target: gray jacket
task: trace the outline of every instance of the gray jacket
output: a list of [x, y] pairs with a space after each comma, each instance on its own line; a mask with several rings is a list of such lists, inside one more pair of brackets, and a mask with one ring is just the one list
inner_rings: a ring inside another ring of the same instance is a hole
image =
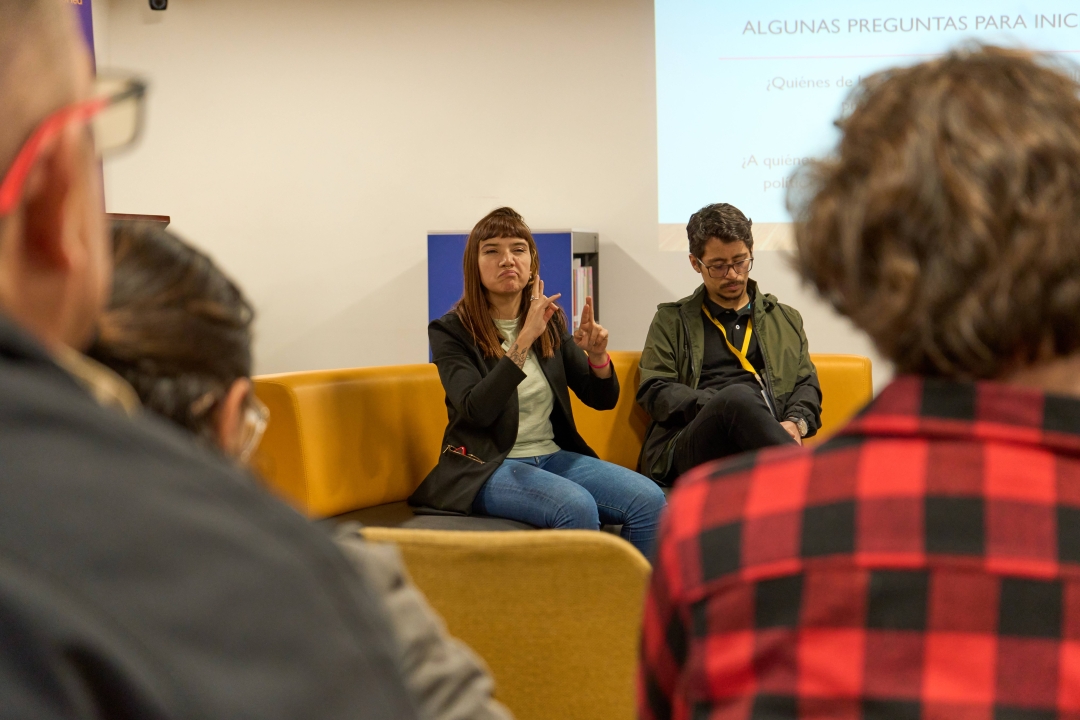
[[406, 686], [411, 691], [423, 720], [513, 720], [512, 714], [493, 698], [494, 682], [484, 662], [467, 646], [450, 635], [443, 621], [428, 603], [422, 592], [412, 583], [399, 552], [394, 545], [366, 542], [358, 533], [358, 524], [350, 524], [340, 528], [335, 538], [339, 547], [381, 598], [390, 617], [392, 629], [398, 640], [403, 657], [403, 668]]

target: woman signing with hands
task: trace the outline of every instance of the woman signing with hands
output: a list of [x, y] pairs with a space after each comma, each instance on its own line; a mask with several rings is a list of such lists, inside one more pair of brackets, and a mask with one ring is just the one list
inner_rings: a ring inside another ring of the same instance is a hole
[[[525, 353], [520, 348], [525, 347], [542, 334], [551, 318], [559, 309], [556, 301], [561, 297], [561, 293], [548, 297], [543, 294], [544, 284], [537, 274], [535, 283], [530, 283], [529, 287], [536, 286], [535, 294], [530, 296], [530, 305], [519, 341], [515, 343], [507, 353], [515, 363], [522, 367], [525, 360]], [[590, 366], [597, 377], [604, 378], [610, 377], [612, 373], [611, 366], [607, 353], [608, 331], [593, 319], [592, 297], [586, 297], [579, 328], [573, 335], [574, 343], [587, 353]]]
[[578, 330], [572, 336], [557, 301], [561, 295], [545, 296], [535, 241], [521, 216], [510, 208], [498, 208], [480, 221], [470, 233], [463, 258], [464, 292], [452, 310], [429, 325], [429, 341], [446, 395], [448, 421], [439, 462], [409, 500], [413, 505], [451, 512], [508, 518], [542, 528], [599, 529], [601, 524], [623, 525], [622, 536], [649, 555], [665, 500], [659, 486], [637, 473], [599, 459], [576, 430], [568, 392], [572, 390], [584, 404], [599, 410], [615, 408], [620, 388], [607, 353], [608, 332], [595, 321], [591, 299], [587, 299]]

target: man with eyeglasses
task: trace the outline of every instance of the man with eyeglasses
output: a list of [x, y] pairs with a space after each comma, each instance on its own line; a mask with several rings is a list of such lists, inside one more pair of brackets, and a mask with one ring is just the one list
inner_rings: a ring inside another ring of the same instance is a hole
[[111, 253], [105, 227], [97, 153], [131, 144], [138, 132], [144, 86], [134, 79], [92, 80], [89, 59], [76, 30], [68, 3], [61, 0], [0, 0], [0, 715], [16, 718], [235, 718], [300, 719], [411, 718], [417, 715], [399, 673], [400, 659], [376, 596], [323, 534], [258, 488], [251, 478], [150, 417], [138, 416], [135, 394], [120, 378], [83, 356], [110, 290]]
[[764, 447], [801, 442], [820, 428], [821, 392], [799, 312], [759, 290], [749, 274], [753, 264], [752, 222], [739, 210], [726, 202], [706, 206], [692, 216], [687, 226], [691, 265], [704, 282], [692, 296], [658, 306], [642, 353], [637, 401], [652, 417], [639, 460], [639, 470], [664, 486], [672, 483], [679, 475], [709, 460]]

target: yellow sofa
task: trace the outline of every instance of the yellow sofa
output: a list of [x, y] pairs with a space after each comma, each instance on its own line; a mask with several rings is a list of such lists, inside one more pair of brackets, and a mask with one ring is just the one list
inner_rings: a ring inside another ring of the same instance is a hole
[[518, 720], [631, 720], [634, 716], [634, 678], [643, 600], [650, 565], [634, 547], [607, 533], [580, 531], [544, 532], [457, 532], [368, 527], [362, 533], [371, 542], [392, 542], [400, 548], [412, 579], [445, 621], [450, 632], [484, 658], [496, 681], [495, 697], [509, 707]]
[[[397, 508], [385, 525], [409, 515], [403, 503], [436, 463], [447, 419], [442, 388], [434, 364], [302, 372], [256, 377], [255, 393], [272, 411], [255, 465], [273, 491], [311, 517], [322, 518], [382, 506]], [[575, 420], [582, 435], [601, 458], [634, 469], [649, 419], [635, 401], [640, 352], [611, 352], [611, 356], [623, 390], [615, 410], [602, 412], [585, 407], [572, 396]], [[814, 442], [836, 430], [873, 397], [870, 359], [852, 355], [814, 354], [823, 393], [823, 426]]]

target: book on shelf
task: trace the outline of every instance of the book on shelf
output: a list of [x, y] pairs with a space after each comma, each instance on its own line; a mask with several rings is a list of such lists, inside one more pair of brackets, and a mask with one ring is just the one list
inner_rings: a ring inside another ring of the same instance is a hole
[[580, 259], [574, 258], [572, 268], [573, 272], [572, 311], [572, 331], [576, 331], [580, 324], [582, 311], [585, 305], [585, 298], [593, 296], [593, 267], [583, 266]]

